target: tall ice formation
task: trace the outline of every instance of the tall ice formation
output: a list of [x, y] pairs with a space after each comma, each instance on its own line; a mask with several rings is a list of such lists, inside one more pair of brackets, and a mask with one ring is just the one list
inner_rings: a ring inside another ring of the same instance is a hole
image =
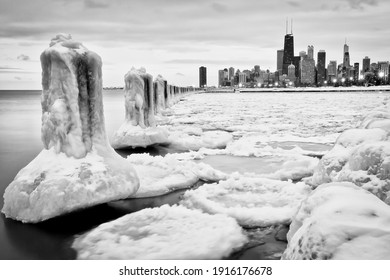
[[157, 95], [155, 94], [152, 76], [143, 68], [137, 69], [133, 68], [124, 76], [125, 86], [125, 108], [126, 110], [125, 121], [114, 135], [112, 142], [112, 146], [116, 149], [132, 147], [146, 147], [152, 145], [166, 143], [168, 142], [168, 134], [167, 130], [156, 126], [155, 113]]
[[139, 180], [133, 167], [117, 154], [110, 146], [105, 131], [102, 97], [102, 63], [100, 57], [95, 53], [88, 50], [80, 43], [72, 40], [70, 35], [59, 34], [51, 41], [50, 47], [41, 54], [42, 74], [42, 140], [45, 147], [38, 156], [17, 174], [14, 180], [7, 188], [4, 194], [4, 206], [2, 210], [6, 217], [26, 222], [38, 222], [79, 209], [106, 202], [126, 198], [135, 193], [139, 186]]

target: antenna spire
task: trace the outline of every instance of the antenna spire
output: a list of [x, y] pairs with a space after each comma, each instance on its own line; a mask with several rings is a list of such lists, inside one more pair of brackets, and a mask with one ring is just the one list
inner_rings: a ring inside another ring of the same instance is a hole
[[288, 16], [286, 19], [286, 34], [288, 34]]
[[291, 19], [291, 34], [293, 34], [293, 19]]

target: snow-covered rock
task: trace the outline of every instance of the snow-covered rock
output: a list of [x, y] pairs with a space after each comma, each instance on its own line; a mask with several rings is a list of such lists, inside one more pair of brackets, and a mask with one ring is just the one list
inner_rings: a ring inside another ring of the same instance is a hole
[[247, 238], [243, 233], [241, 228], [234, 219], [223, 215], [208, 215], [196, 210], [190, 210], [180, 206], [169, 206], [165, 205], [159, 208], [146, 209], [127, 215], [108, 223], [103, 224], [81, 236], [77, 237], [73, 244], [73, 248], [77, 250], [79, 259], [220, 259], [227, 256], [247, 242]]
[[390, 259], [390, 207], [370, 193], [352, 184], [353, 183], [331, 183], [322, 185], [312, 192], [310, 196], [303, 201], [291, 224], [287, 235], [288, 241], [288, 246], [281, 259]]
[[114, 135], [111, 144], [115, 149], [119, 149], [129, 147], [145, 147], [157, 144], [164, 144], [168, 143], [168, 134], [167, 130], [156, 126], [155, 111], [157, 97], [154, 93], [154, 88], [151, 74], [147, 74], [144, 68], [138, 69], [132, 68], [125, 76], [125, 106], [126, 112], [125, 117], [125, 121]]
[[148, 154], [133, 154], [127, 157], [127, 161], [135, 168], [140, 180], [140, 187], [136, 194], [132, 197], [149, 197], [162, 195], [179, 189], [188, 188], [192, 186], [200, 180], [212, 182], [223, 180], [227, 178], [227, 175], [217, 170], [206, 164], [200, 163], [198, 164], [188, 160], [184, 161], [178, 161], [175, 157], [168, 154], [164, 157], [160, 156], [151, 156]]
[[199, 209], [207, 213], [214, 214], [218, 213], [227, 215], [236, 219], [240, 225], [247, 226], [268, 226], [276, 224], [289, 224], [293, 215], [297, 210], [301, 202], [311, 191], [310, 187], [303, 183], [294, 184], [290, 182], [286, 182], [262, 178], [249, 178], [241, 176], [233, 176], [227, 180], [212, 184], [206, 184], [201, 186], [195, 190], [187, 190], [181, 204], [192, 209]]
[[61, 34], [52, 40], [50, 47], [41, 54], [42, 72], [42, 84], [43, 88], [41, 100], [42, 108], [42, 139], [45, 149], [29, 164], [19, 172], [4, 193], [4, 206], [2, 211], [7, 217], [25, 222], [38, 222], [79, 209], [106, 202], [126, 198], [135, 193], [139, 186], [139, 181], [134, 169], [126, 160], [117, 155], [108, 142], [105, 130], [102, 97], [102, 84], [101, 59], [97, 54], [88, 50], [80, 43], [72, 40], [70, 35]]

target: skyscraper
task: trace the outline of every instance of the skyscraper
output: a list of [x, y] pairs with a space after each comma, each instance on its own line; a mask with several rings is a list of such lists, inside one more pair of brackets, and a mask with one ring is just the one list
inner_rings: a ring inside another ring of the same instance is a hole
[[295, 82], [296, 81], [295, 68], [294, 64], [290, 64], [288, 67], [288, 73], [287, 77], [291, 82]]
[[326, 80], [325, 62], [326, 60], [326, 53], [324, 50], [320, 50], [318, 53], [317, 62], [317, 84], [322, 85], [323, 85]]
[[359, 80], [359, 63], [354, 63], [354, 80], [357, 81]]
[[293, 63], [294, 55], [294, 38], [292, 34], [286, 34], [284, 40], [284, 44], [283, 61], [282, 74], [288, 74], [288, 66], [292, 64], [290, 63]]
[[364, 59], [363, 57], [362, 70], [363, 75], [365, 72], [369, 72], [370, 70], [370, 59], [367, 55]]
[[302, 58], [300, 62], [300, 83], [304, 85], [314, 85], [315, 83], [315, 63], [314, 59], [310, 59], [307, 55], [307, 57]]
[[224, 70], [219, 70], [218, 73], [218, 86], [221, 87], [223, 86], [224, 78], [225, 73]]
[[234, 78], [235, 69], [232, 67], [230, 67], [229, 70], [229, 80], [233, 80]]
[[337, 77], [337, 61], [333, 60], [331, 60], [328, 65], [327, 69], [328, 79], [329, 81], [333, 81], [333, 79]]
[[283, 55], [284, 51], [282, 48], [281, 50], [277, 50], [277, 68], [275, 69], [281, 73], [282, 73], [283, 65]]
[[314, 47], [311, 45], [309, 45], [308, 48], [307, 55], [309, 59], [314, 59]]
[[207, 84], [207, 68], [203, 66], [202, 65], [199, 69], [199, 87], [202, 88], [206, 86]]
[[350, 66], [350, 60], [349, 51], [349, 47], [345, 42], [344, 47], [343, 63], [343, 67], [349, 68]]

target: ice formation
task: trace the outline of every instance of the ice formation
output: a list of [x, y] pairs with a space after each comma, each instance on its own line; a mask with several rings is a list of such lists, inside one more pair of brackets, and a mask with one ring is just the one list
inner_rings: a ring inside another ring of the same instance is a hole
[[371, 259], [390, 259], [390, 207], [370, 193], [350, 183], [332, 183], [321, 185], [306, 199], [302, 203], [292, 222], [287, 236], [288, 240], [288, 246], [281, 259]]
[[247, 239], [241, 228], [234, 219], [223, 215], [211, 215], [202, 213], [197, 210], [190, 210], [180, 206], [169, 206], [165, 205], [159, 208], [146, 209], [127, 215], [108, 223], [103, 224], [81, 236], [76, 238], [72, 247], [77, 250], [79, 259], [219, 259], [226, 257], [246, 243]]
[[155, 79], [154, 83], [155, 103], [155, 114], [161, 114], [162, 112], [165, 108], [165, 102], [167, 94], [167, 88], [166, 90], [167, 82], [161, 75], [158, 75]]
[[144, 68], [138, 69], [132, 68], [125, 76], [125, 108], [126, 110], [125, 121], [116, 132], [111, 143], [114, 148], [117, 149], [132, 147], [145, 147], [157, 144], [163, 144], [168, 143], [168, 132], [166, 129], [156, 126], [155, 113], [155, 97], [152, 76], [146, 73]]
[[79, 209], [106, 202], [126, 198], [135, 193], [139, 186], [139, 180], [132, 166], [117, 154], [109, 145], [105, 130], [102, 97], [102, 87], [101, 58], [95, 53], [88, 50], [80, 43], [72, 40], [70, 35], [61, 34], [52, 40], [50, 47], [43, 52], [41, 56], [43, 89], [41, 101], [42, 107], [42, 139], [45, 149], [31, 162], [17, 174], [14, 180], [7, 188], [4, 194], [4, 206], [2, 210], [6, 217], [26, 222], [38, 222]]
[[239, 224], [245, 226], [268, 226], [276, 224], [289, 224], [294, 214], [297, 210], [301, 202], [311, 191], [310, 187], [303, 183], [294, 184], [290, 182], [286, 182], [262, 178], [249, 178], [241, 176], [233, 176], [227, 180], [212, 184], [206, 184], [201, 186], [195, 190], [187, 190], [181, 204], [191, 209], [199, 209], [206, 213], [215, 214], [224, 214], [236, 219]]
[[161, 195], [176, 190], [191, 187], [200, 180], [213, 182], [223, 180], [227, 178], [227, 175], [219, 171], [214, 169], [208, 165], [201, 163], [198, 164], [191, 161], [178, 161], [175, 157], [168, 154], [164, 157], [160, 156], [151, 156], [148, 154], [131, 154], [127, 159], [135, 169], [140, 179], [140, 187], [136, 194], [132, 197], [149, 197]]

